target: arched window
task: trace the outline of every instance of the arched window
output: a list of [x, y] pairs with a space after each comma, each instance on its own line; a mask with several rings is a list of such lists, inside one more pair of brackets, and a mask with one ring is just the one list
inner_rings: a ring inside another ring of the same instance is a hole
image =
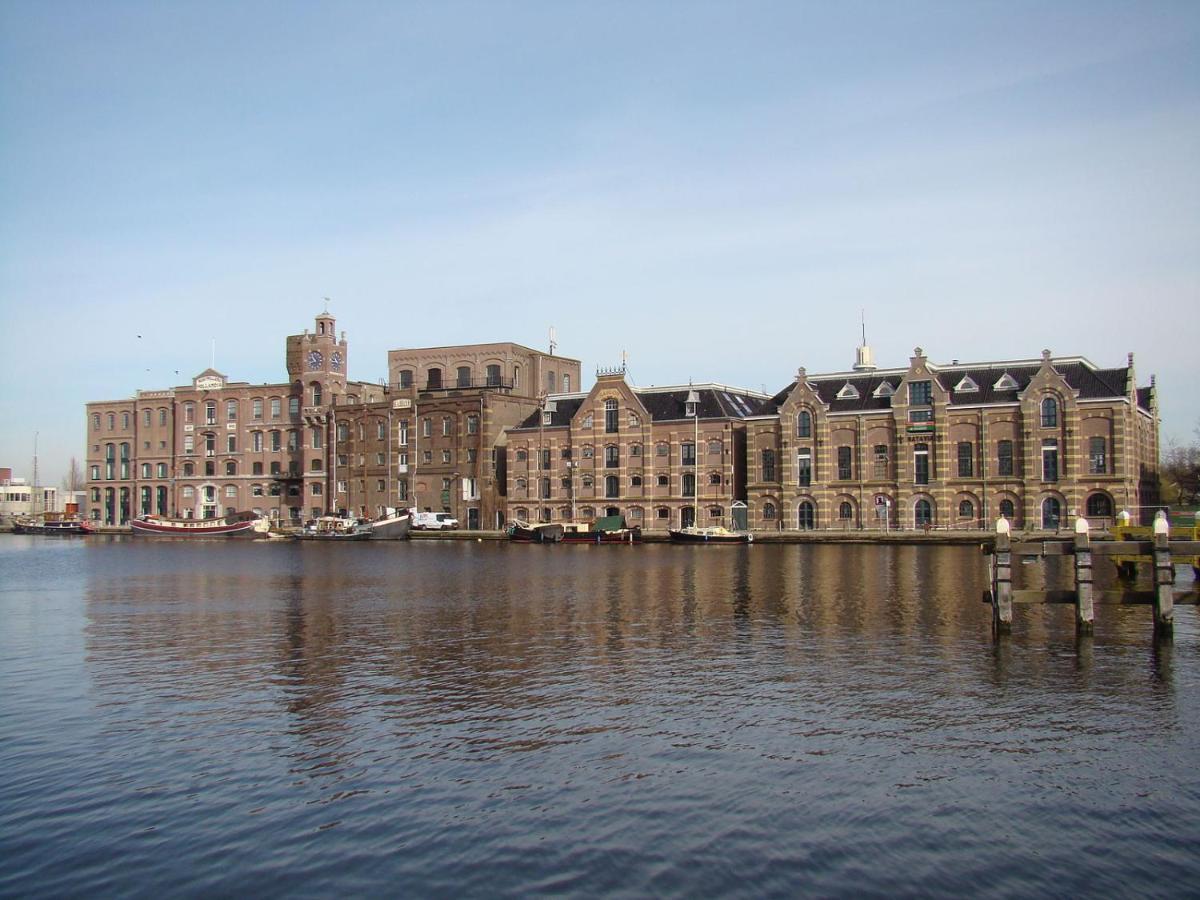
[[807, 500], [800, 503], [798, 509], [798, 526], [800, 530], [813, 530], [816, 526], [816, 514], [814, 504]]
[[682, 475], [682, 494], [686, 497], [694, 497], [696, 492], [695, 489], [696, 482], [694, 473], [689, 472]]
[[722, 477], [720, 473], [714, 472], [710, 473], [709, 480], [709, 485], [720, 485], [722, 482]]
[[225, 475], [232, 476], [237, 474], [237, 462], [230, 460], [225, 463]]
[[190, 477], [194, 476], [195, 470], [194, 464], [190, 462], [183, 463], [183, 475], [186, 477]]
[[914, 506], [914, 523], [917, 527], [921, 527], [933, 524], [932, 506], [928, 500], [922, 498], [917, 500]]
[[1086, 503], [1086, 515], [1091, 518], [1104, 518], [1113, 516], [1113, 505], [1109, 496], [1103, 493], [1096, 493], [1088, 497]]
[[1013, 502], [1009, 499], [1002, 499], [999, 504], [999, 511], [1001, 516], [1009, 520], [1013, 520], [1015, 516], [1015, 511]]
[[458, 387], [463, 388], [471, 387], [471, 369], [467, 366], [461, 366], [457, 368], [457, 379], [456, 383]]
[[521, 369], [519, 365], [514, 365], [513, 370], [513, 388], [520, 388], [520, 381]]
[[641, 476], [635, 475], [630, 477], [630, 483], [631, 487], [642, 487], [643, 481]]
[[567, 373], [562, 375], [562, 389], [564, 393], [569, 393], [571, 390], [571, 377], [569, 373]]
[[974, 509], [972, 501], [965, 499], [960, 501], [958, 509], [958, 517], [961, 519], [974, 519]]
[[486, 380], [488, 386], [499, 386], [501, 382], [501, 367], [497, 364], [489, 364], [486, 368]]
[[1045, 529], [1057, 529], [1061, 521], [1061, 505], [1058, 499], [1054, 497], [1047, 497], [1042, 504], [1042, 527]]
[[614, 468], [619, 467], [619, 447], [615, 445], [606, 445], [604, 449], [605, 468]]
[[323, 395], [322, 386], [318, 383], [314, 382], [311, 386], [311, 404], [314, 406], [318, 406], [322, 405], [323, 399]]
[[764, 520], [771, 521], [775, 520], [777, 515], [777, 510], [775, 504], [769, 501], [763, 504], [762, 514]]
[[810, 412], [803, 410], [798, 413], [797, 420], [797, 436], [803, 438], [810, 438], [812, 435], [812, 418]]
[[1058, 423], [1058, 403], [1056, 398], [1052, 397], [1046, 397], [1042, 400], [1041, 407], [1041, 426], [1044, 428], [1057, 427]]
[[442, 372], [440, 368], [436, 367], [432, 367], [427, 370], [427, 389], [434, 390], [442, 388]]
[[839, 519], [845, 521], [851, 520], [853, 517], [853, 507], [851, 503], [846, 501], [842, 501], [839, 506]]

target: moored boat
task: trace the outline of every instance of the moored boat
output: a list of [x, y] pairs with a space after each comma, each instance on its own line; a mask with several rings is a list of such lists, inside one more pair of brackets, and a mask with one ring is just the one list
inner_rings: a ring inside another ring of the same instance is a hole
[[731, 531], [721, 526], [703, 527], [690, 526], [678, 529], [669, 529], [670, 540], [675, 543], [710, 543], [733, 544], [747, 544], [752, 542], [753, 538], [752, 533], [741, 531]]
[[514, 520], [507, 525], [506, 532], [508, 539], [515, 542], [538, 543], [558, 543], [564, 540], [565, 529], [563, 525], [558, 523], [530, 523], [520, 520]]
[[74, 536], [95, 534], [96, 530], [90, 523], [75, 519], [64, 519], [60, 520], [19, 520], [13, 523], [12, 529], [14, 534], [39, 535], [57, 535]]
[[563, 523], [562, 543], [614, 544], [632, 544], [641, 542], [641, 527], [629, 527], [622, 515], [601, 517], [590, 523]]
[[220, 538], [241, 537], [250, 538], [263, 537], [269, 532], [270, 524], [268, 520], [249, 511], [228, 516], [203, 519], [171, 518], [154, 515], [146, 515], [131, 520], [130, 524], [133, 535], [147, 537], [185, 538]]
[[356, 519], [333, 516], [324, 516], [312, 521], [301, 531], [293, 536], [299, 540], [322, 541], [362, 541], [372, 539], [375, 535], [369, 523], [361, 524]]
[[412, 518], [407, 510], [390, 511], [383, 516], [367, 524], [375, 540], [403, 540], [408, 538], [412, 523]]

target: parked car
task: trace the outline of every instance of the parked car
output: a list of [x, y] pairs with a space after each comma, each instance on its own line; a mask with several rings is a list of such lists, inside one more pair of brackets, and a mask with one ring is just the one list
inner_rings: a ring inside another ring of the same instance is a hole
[[460, 527], [459, 521], [450, 514], [442, 512], [416, 512], [413, 518], [412, 528], [420, 530], [452, 530]]

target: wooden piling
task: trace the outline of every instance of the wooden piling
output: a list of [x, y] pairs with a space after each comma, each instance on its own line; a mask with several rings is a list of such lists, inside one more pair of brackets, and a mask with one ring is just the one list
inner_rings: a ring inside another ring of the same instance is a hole
[[1153, 540], [1153, 557], [1155, 581], [1155, 588], [1153, 608], [1155, 634], [1166, 636], [1173, 634], [1174, 581], [1172, 559], [1169, 543], [1169, 535], [1164, 531], [1160, 532], [1156, 530]]
[[1093, 581], [1092, 549], [1085, 521], [1083, 530], [1077, 529], [1074, 540], [1075, 605], [1077, 633], [1082, 634], [1092, 634], [1094, 627]]
[[993, 630], [998, 634], [1011, 632], [1013, 611], [1012, 606], [1012, 559], [1010, 534], [1005, 531], [996, 534], [992, 564], [992, 586]]

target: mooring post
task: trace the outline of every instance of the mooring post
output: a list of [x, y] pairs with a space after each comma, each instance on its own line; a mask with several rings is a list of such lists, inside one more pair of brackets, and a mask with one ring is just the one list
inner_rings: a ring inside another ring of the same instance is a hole
[[1156, 634], [1168, 635], [1173, 633], [1173, 605], [1174, 601], [1173, 586], [1174, 582], [1172, 561], [1169, 543], [1169, 524], [1165, 512], [1160, 510], [1156, 515], [1153, 525], [1153, 556], [1155, 580], [1154, 609], [1154, 629]]
[[996, 523], [996, 531], [992, 577], [993, 624], [995, 633], [1007, 633], [1011, 631], [1012, 619], [1012, 562], [1010, 528], [1008, 520], [1002, 517]]
[[1092, 550], [1090, 546], [1089, 525], [1086, 519], [1079, 517], [1075, 524], [1074, 553], [1076, 626], [1080, 634], [1092, 634], [1094, 625]]

